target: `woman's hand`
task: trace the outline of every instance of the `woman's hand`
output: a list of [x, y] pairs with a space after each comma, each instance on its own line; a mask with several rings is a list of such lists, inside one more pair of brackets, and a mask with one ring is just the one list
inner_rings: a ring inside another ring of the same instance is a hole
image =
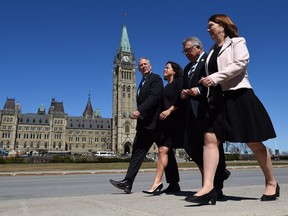
[[214, 86], [215, 84], [212, 79], [208, 76], [209, 77], [202, 77], [199, 81], [199, 83], [205, 86], [206, 87]]
[[159, 115], [160, 120], [164, 120], [170, 115], [171, 111], [170, 110], [167, 110], [163, 111], [161, 114], [160, 112], [160, 117]]

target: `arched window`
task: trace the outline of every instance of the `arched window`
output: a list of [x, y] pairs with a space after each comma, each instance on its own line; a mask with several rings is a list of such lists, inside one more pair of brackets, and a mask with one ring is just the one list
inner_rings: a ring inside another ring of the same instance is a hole
[[127, 125], [125, 127], [125, 133], [130, 133], [130, 127], [131, 126]]

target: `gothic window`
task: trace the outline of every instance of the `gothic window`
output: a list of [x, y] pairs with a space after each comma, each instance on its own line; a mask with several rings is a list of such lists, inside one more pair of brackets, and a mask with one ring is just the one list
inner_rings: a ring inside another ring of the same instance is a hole
[[125, 133], [130, 133], [130, 129], [129, 125], [126, 125], [125, 128]]

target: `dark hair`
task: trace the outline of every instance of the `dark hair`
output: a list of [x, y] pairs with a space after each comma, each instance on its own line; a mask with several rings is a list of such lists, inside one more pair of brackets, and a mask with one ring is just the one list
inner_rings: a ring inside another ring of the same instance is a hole
[[177, 77], [183, 76], [183, 71], [182, 67], [178, 64], [172, 61], [169, 61], [165, 64], [168, 65], [166, 64], [170, 64], [172, 68], [175, 73], [174, 75], [174, 79], [179, 78]]
[[209, 21], [214, 22], [218, 24], [224, 28], [225, 35], [231, 37], [229, 38], [237, 37], [239, 36], [237, 27], [236, 26], [233, 22], [230, 17], [224, 14], [214, 14], [216, 15], [212, 15], [208, 20]]

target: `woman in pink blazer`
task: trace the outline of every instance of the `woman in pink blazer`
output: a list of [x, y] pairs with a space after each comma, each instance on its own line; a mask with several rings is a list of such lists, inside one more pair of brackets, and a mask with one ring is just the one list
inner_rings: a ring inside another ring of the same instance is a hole
[[220, 143], [225, 141], [246, 143], [253, 152], [265, 176], [265, 191], [261, 198], [261, 201], [272, 201], [279, 197], [280, 192], [280, 188], [273, 174], [271, 158], [269, 152], [262, 142], [268, 139], [276, 137], [272, 123], [266, 110], [255, 94], [249, 82], [248, 78], [247, 69], [249, 61], [249, 53], [247, 48], [245, 39], [238, 36], [237, 27], [227, 15], [221, 14], [217, 14], [210, 17], [208, 21], [208, 31], [212, 39], [215, 43], [211, 49], [205, 65], [207, 76], [198, 81], [210, 89], [207, 96], [209, 103], [209, 110], [206, 121], [206, 128], [204, 138], [204, 179], [202, 188], [193, 196], [185, 198], [186, 201], [203, 204], [216, 204], [217, 195], [213, 186], [213, 182], [219, 158], [218, 147]]

